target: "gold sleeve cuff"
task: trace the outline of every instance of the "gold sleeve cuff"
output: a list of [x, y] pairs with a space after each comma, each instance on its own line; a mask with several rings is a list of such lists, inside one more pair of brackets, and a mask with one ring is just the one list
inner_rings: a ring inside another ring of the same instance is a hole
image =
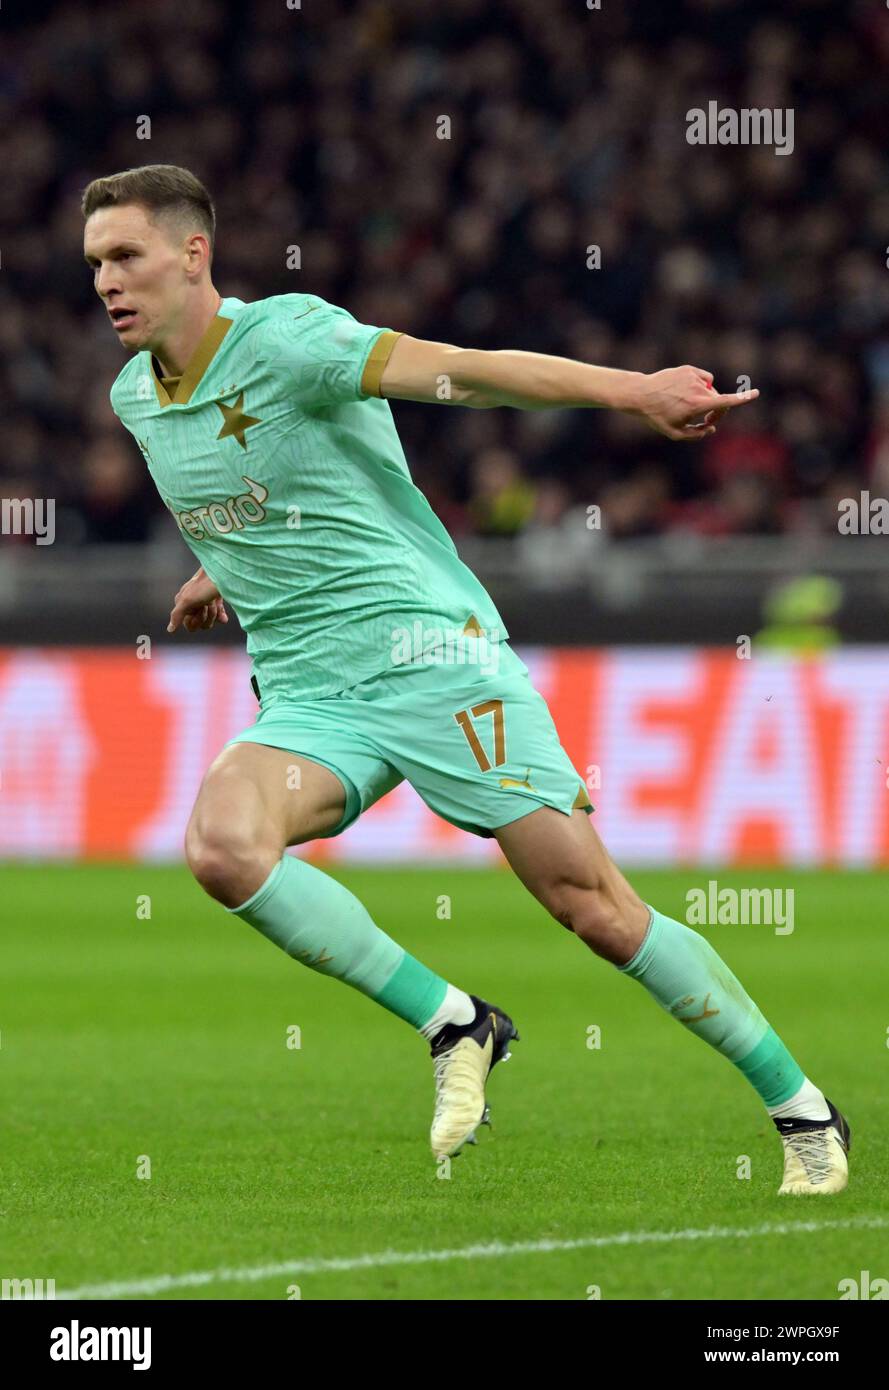
[[362, 375], [360, 387], [362, 395], [380, 396], [381, 377], [395, 343], [402, 333], [385, 329], [377, 338], [366, 361]]

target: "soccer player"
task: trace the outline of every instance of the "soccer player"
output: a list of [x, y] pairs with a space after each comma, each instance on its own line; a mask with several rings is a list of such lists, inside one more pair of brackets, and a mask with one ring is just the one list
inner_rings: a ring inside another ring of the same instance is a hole
[[496, 838], [513, 871], [555, 919], [626, 976], [639, 982], [668, 1014], [737, 1066], [763, 1100], [785, 1144], [782, 1194], [834, 1194], [847, 1184], [848, 1124], [799, 1065], [727, 966], [702, 936], [641, 900], [608, 855], [588, 817], [593, 807], [492, 601], [411, 479], [388, 402], [389, 398], [477, 408], [607, 407], [635, 415], [671, 440], [698, 440], [712, 434], [721, 416], [759, 393], [718, 394], [709, 372], [687, 365], [643, 375], [530, 352], [465, 349], [362, 323], [315, 295], [294, 292], [249, 303], [219, 294], [210, 279], [216, 217], [208, 190], [185, 168], [154, 164], [95, 180], [83, 192], [84, 253], [114, 331], [131, 357], [111, 388], [112, 408], [139, 444], [157, 488], [201, 566], [176, 595], [167, 631], [208, 629], [228, 619], [223, 594], [246, 631], [259, 710], [255, 724], [228, 741], [205, 775], [185, 835], [188, 865], [204, 890], [298, 961], [359, 990], [416, 1028], [431, 1045], [436, 1092], [430, 1144], [436, 1157], [457, 1153], [486, 1118], [485, 1081], [518, 1034], [506, 1012], [440, 977], [390, 938], [346, 887], [285, 849], [342, 830], [405, 778], [436, 813], [469, 833]]

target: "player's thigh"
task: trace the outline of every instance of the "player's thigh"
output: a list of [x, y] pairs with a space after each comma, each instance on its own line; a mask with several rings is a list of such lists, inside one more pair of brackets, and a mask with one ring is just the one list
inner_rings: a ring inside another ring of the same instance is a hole
[[192, 813], [186, 837], [187, 845], [225, 838], [248, 847], [255, 845], [283, 851], [286, 846], [325, 834], [339, 823], [345, 811], [346, 791], [340, 779], [325, 766], [288, 751], [256, 743], [234, 743], [225, 747], [206, 772]]

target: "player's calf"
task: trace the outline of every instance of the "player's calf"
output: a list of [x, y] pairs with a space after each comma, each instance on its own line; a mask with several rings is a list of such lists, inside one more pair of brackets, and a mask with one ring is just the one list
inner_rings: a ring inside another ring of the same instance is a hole
[[781, 1193], [834, 1193], [842, 1190], [847, 1180], [848, 1125], [804, 1072], [738, 980], [706, 939], [688, 926], [641, 902], [611, 861], [594, 830], [578, 811], [569, 821], [551, 808], [544, 808], [498, 831], [498, 838], [512, 868], [552, 914], [644, 988], [670, 1016], [733, 1063], [753, 1086], [781, 1131], [785, 1149], [785, 1177]]
[[[267, 746], [243, 743], [228, 747], [207, 772], [186, 832], [186, 855], [192, 871], [205, 890], [297, 962], [349, 985], [413, 1026], [430, 1040], [450, 1024], [459, 1024], [474, 1017], [474, 1007], [469, 997], [408, 953], [377, 926], [359, 900], [343, 884], [307, 862], [284, 853], [285, 846], [311, 839], [335, 827], [345, 814], [345, 790], [341, 781], [322, 765]], [[300, 777], [290, 776], [298, 766]]]

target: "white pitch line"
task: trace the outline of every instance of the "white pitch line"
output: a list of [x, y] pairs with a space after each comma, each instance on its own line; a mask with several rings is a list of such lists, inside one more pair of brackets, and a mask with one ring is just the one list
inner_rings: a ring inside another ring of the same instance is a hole
[[179, 1288], [192, 1288], [227, 1282], [258, 1282], [272, 1277], [352, 1271], [402, 1265], [418, 1265], [464, 1259], [477, 1259], [645, 1244], [664, 1244], [680, 1241], [753, 1238], [854, 1228], [877, 1229], [889, 1227], [889, 1217], [862, 1216], [836, 1220], [775, 1223], [746, 1228], [713, 1227], [672, 1231], [626, 1232], [564, 1240], [545, 1239], [512, 1243], [497, 1242], [433, 1251], [405, 1251], [389, 1250], [345, 1257], [297, 1259], [239, 1269], [223, 1269], [157, 1276], [138, 1280], [90, 1285], [57, 1293], [56, 1300], [104, 1299], [156, 1294]]

